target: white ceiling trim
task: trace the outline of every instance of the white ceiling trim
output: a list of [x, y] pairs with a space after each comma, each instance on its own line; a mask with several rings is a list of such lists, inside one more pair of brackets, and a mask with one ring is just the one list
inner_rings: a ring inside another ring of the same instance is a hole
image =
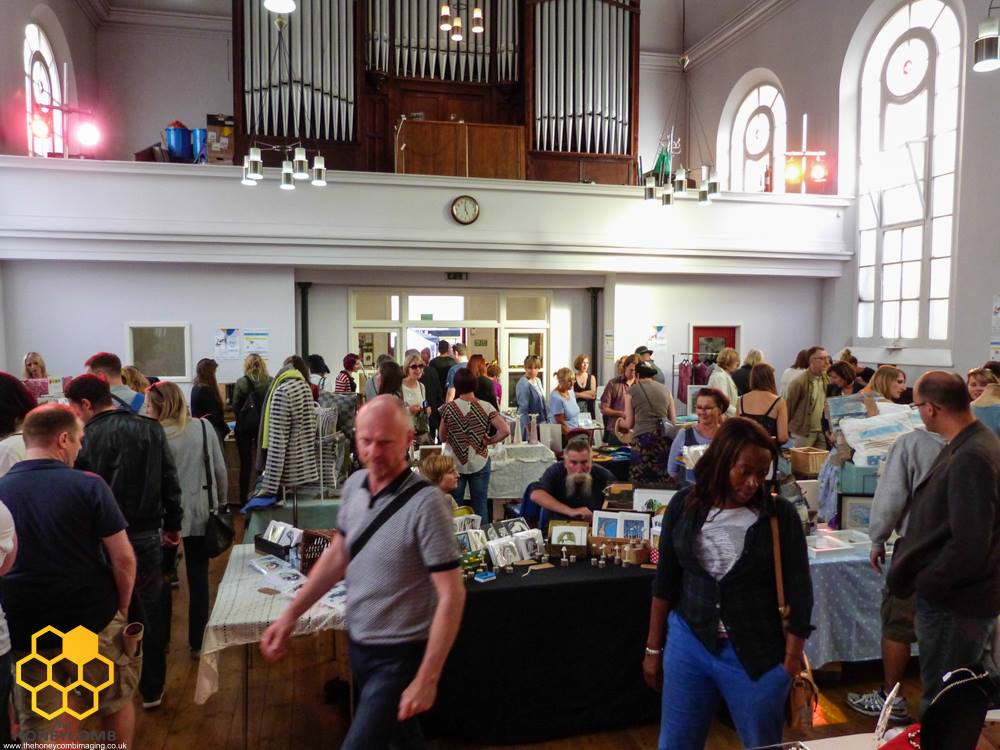
[[681, 66], [679, 60], [679, 55], [670, 53], [644, 52], [641, 51], [639, 57], [639, 66], [641, 70], [681, 72]]
[[688, 70], [693, 69], [746, 37], [751, 31], [768, 22], [798, 0], [758, 0], [724, 23], [703, 39], [696, 43], [685, 53], [689, 60]]
[[103, 29], [164, 31], [169, 30], [197, 31], [209, 33], [232, 33], [232, 20], [230, 16], [203, 14], [174, 11], [143, 10], [110, 6], [107, 0], [77, 0], [77, 4], [95, 26]]
[[110, 7], [107, 0], [77, 0], [77, 4], [81, 10], [87, 17], [91, 24], [97, 27], [106, 22], [110, 13]]

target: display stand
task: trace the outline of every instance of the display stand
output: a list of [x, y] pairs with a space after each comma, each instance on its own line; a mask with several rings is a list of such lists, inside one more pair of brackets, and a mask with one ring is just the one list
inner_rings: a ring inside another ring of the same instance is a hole
[[[676, 402], [678, 398], [677, 375], [677, 370], [678, 360], [682, 363], [686, 360], [693, 360], [692, 364], [700, 358], [705, 359], [716, 356], [718, 352], [681, 352], [671, 354], [671, 368], [670, 372], [671, 382], [671, 393]], [[686, 415], [690, 413], [689, 403], [689, 399], [685, 401], [685, 407]]]

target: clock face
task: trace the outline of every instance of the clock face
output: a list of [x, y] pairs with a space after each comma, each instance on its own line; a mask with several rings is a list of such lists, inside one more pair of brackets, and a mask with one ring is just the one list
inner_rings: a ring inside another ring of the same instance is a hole
[[451, 210], [453, 218], [461, 224], [466, 225], [470, 224], [477, 220], [479, 216], [479, 205], [475, 198], [467, 195], [463, 195], [456, 198], [452, 203]]

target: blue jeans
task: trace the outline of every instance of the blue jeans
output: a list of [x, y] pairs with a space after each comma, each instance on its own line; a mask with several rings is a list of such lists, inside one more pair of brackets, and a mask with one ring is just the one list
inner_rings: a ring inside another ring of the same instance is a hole
[[996, 618], [973, 618], [963, 617], [948, 609], [936, 606], [918, 595], [915, 604], [915, 624], [919, 650], [920, 671], [924, 690], [921, 702], [921, 713], [925, 710], [942, 685], [942, 678], [945, 673], [958, 668], [982, 665], [985, 651], [995, 626]]
[[417, 674], [427, 643], [420, 642], [392, 645], [366, 645], [350, 640], [348, 648], [349, 661], [358, 689], [357, 708], [341, 750], [368, 750], [390, 748], [402, 750], [418, 750], [425, 747], [418, 719], [412, 718], [400, 724], [397, 719], [400, 696]]
[[471, 499], [470, 503], [476, 514], [480, 516], [483, 524], [489, 523], [490, 519], [489, 512], [488, 492], [491, 470], [491, 462], [489, 458], [484, 467], [479, 471], [469, 474], [459, 474], [458, 484], [452, 495], [456, 502], [460, 505], [464, 504], [464, 498], [467, 485]]
[[661, 750], [701, 750], [705, 747], [710, 726], [720, 697], [725, 700], [742, 743], [748, 748], [782, 743], [785, 705], [792, 680], [780, 663], [755, 681], [749, 676], [740, 662], [731, 644], [727, 641], [718, 655], [709, 652], [693, 633], [685, 621], [675, 611], [669, 615], [669, 633], [663, 659], [663, 682], [661, 728], [658, 745]]

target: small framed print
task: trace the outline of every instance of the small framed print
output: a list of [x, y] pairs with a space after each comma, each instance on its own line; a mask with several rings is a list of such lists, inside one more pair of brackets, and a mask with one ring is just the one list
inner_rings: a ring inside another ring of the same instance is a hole
[[666, 507], [677, 492], [673, 490], [640, 488], [635, 488], [633, 492], [633, 504], [632, 509], [635, 511], [643, 511], [655, 513]]
[[874, 498], [870, 496], [860, 496], [844, 495], [841, 499], [841, 528], [847, 530], [853, 529], [863, 531], [867, 531], [870, 525], [870, 515]]
[[587, 532], [590, 524], [577, 524], [553, 522], [549, 528], [550, 541], [554, 544], [558, 545], [573, 546], [586, 546], [587, 542]]
[[512, 565], [520, 559], [517, 547], [512, 537], [505, 537], [497, 539], [491, 540], [487, 544], [489, 553], [495, 567], [501, 567]]
[[474, 552], [483, 549], [487, 543], [486, 534], [482, 531], [478, 529], [470, 529], [456, 534], [456, 537], [463, 552]]
[[644, 541], [649, 539], [650, 526], [651, 526], [650, 516], [644, 513], [630, 513], [624, 512], [619, 514], [621, 519], [620, 536], [626, 538]]
[[592, 519], [592, 535], [597, 537], [614, 538], [621, 536], [621, 514], [616, 512], [598, 511], [594, 511]]
[[544, 540], [540, 529], [530, 529], [525, 531], [520, 531], [515, 534], [513, 538], [521, 560], [525, 560], [541, 557], [544, 551]]

